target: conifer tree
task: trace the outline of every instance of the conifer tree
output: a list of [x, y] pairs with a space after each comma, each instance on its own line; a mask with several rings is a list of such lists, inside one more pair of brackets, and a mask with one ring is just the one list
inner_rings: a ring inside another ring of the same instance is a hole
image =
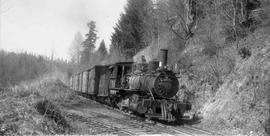
[[87, 25], [89, 29], [89, 32], [84, 36], [86, 36], [86, 40], [81, 44], [83, 44], [82, 59], [81, 63], [84, 65], [89, 65], [91, 62], [92, 57], [91, 59], [91, 57], [93, 53], [93, 51], [95, 47], [96, 40], [98, 39], [97, 34], [96, 25], [95, 21], [90, 21]]
[[121, 50], [120, 52], [127, 55], [131, 57], [136, 54], [139, 50], [147, 46], [147, 42], [145, 40], [144, 35], [146, 35], [146, 29], [148, 22], [146, 22], [147, 18], [151, 17], [150, 16], [149, 12], [149, 8], [151, 8], [151, 0], [128, 0], [127, 6], [125, 9], [125, 13], [121, 15], [121, 17], [116, 27], [114, 28], [115, 30], [114, 34], [112, 36], [112, 45], [115, 46], [119, 46]]
[[106, 60], [106, 58], [108, 55], [108, 54], [105, 44], [104, 40], [102, 40], [99, 47], [98, 51], [97, 51], [100, 59], [102, 62], [105, 58]]

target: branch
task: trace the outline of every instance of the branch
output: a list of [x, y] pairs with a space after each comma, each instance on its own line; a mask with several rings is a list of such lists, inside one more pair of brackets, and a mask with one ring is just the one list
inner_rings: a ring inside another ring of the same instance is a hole
[[167, 22], [166, 20], [167, 24], [171, 27], [170, 28], [175, 35], [177, 35], [180, 39], [184, 40], [186, 38], [184, 38], [177, 32], [173, 29], [173, 25], [169, 23], [168, 19]]
[[186, 24], [186, 22], [184, 18], [183, 18], [181, 14], [178, 13], [177, 15], [179, 16], [181, 21], [182, 21], [182, 23]]
[[232, 20], [234, 19], [234, 18], [230, 16], [228, 12], [225, 10], [221, 10], [222, 13], [226, 13], [224, 14]]

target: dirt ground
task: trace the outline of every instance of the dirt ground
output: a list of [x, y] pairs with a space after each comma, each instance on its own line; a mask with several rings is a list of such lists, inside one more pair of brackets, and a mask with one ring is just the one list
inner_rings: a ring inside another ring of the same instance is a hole
[[72, 134], [89, 135], [183, 135], [187, 136], [202, 135], [212, 135], [213, 133], [192, 128], [191, 126], [181, 125], [174, 126], [166, 125], [151, 121], [145, 121], [145, 119], [140, 118], [136, 116], [132, 116], [111, 108], [98, 103], [89, 99], [85, 99], [78, 102], [79, 103], [67, 104], [63, 105], [61, 110], [67, 121], [73, 129]]
[[0, 95], [1, 100], [0, 103], [0, 135], [59, 135], [63, 134], [68, 135], [193, 135], [210, 134], [204, 131], [195, 129], [188, 126], [173, 126], [163, 125], [152, 121], [146, 121], [143, 119], [136, 116], [127, 115], [120, 111], [107, 106], [105, 106], [96, 102], [78, 95], [73, 91], [64, 86], [62, 82], [52, 80], [41, 82], [43, 83], [24, 84], [20, 86], [2, 91]]
[[124, 114], [120, 113], [120, 112], [107, 107], [96, 102], [91, 100], [85, 100], [85, 101], [78, 103], [70, 105], [66, 105], [61, 109], [63, 113], [66, 117], [67, 121], [72, 123], [71, 126], [73, 126], [76, 134], [84, 134], [97, 135], [95, 134], [104, 135], [110, 134], [121, 135], [144, 135], [157, 134], [162, 135], [175, 134], [175, 132], [171, 132], [160, 129], [160, 126], [156, 126], [150, 122], [148, 123], [142, 122]]

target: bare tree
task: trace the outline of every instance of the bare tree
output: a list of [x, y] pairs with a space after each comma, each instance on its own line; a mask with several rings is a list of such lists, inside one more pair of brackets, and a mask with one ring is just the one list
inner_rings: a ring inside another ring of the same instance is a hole
[[82, 45], [81, 45], [83, 41], [83, 38], [81, 33], [79, 32], [77, 32], [74, 37], [74, 39], [69, 49], [69, 52], [71, 60], [73, 63], [78, 64], [80, 63], [80, 57], [81, 53], [80, 49], [82, 48]]
[[159, 13], [159, 18], [163, 18], [162, 19], [158, 19], [163, 21], [163, 23], [167, 24], [168, 27], [171, 32], [178, 38], [184, 41], [185, 42], [193, 36], [195, 31], [197, 27], [197, 23], [198, 17], [197, 13], [198, 7], [198, 1], [196, 0], [167, 0], [165, 1], [161, 0], [157, 2], [156, 3], [155, 9], [157, 13], [158, 15]]

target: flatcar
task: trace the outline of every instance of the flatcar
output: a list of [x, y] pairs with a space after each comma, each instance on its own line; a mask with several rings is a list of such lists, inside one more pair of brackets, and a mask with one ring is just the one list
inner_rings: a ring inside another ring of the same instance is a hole
[[[167, 58], [168, 50], [162, 49], [160, 55], [161, 53], [161, 62], [157, 61], [151, 61], [148, 63], [144, 62], [140, 63], [126, 62], [119, 62], [114, 64], [108, 65], [97, 65], [89, 69], [80, 72], [72, 76], [70, 80], [70, 85], [71, 89], [89, 97], [93, 99], [109, 105], [113, 107], [116, 107], [122, 110], [127, 110], [144, 116], [148, 118], [152, 118], [160, 120], [164, 120], [169, 122], [174, 121], [179, 121], [182, 117], [185, 112], [191, 109], [190, 103], [186, 102], [181, 102], [176, 99], [176, 95], [178, 91], [179, 82], [177, 78], [173, 72], [166, 67], [167, 63]], [[161, 66], [158, 65], [161, 63]]]

